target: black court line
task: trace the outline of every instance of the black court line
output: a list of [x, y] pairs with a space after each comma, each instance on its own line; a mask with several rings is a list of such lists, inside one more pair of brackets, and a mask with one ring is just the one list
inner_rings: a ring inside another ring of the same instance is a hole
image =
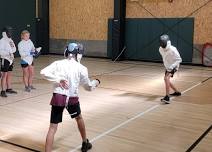
[[208, 77], [208, 78], [202, 81], [201, 83], [204, 83], [212, 78], [212, 77]]
[[7, 141], [3, 140], [0, 139], [0, 142], [8, 144], [14, 146], [27, 150], [34, 152], [40, 152], [42, 151], [38, 151], [38, 150], [27, 147], [17, 144]]
[[209, 127], [196, 141], [185, 151], [187, 152], [191, 152], [201, 141], [212, 129], [212, 125], [210, 126]]
[[53, 92], [51, 91], [52, 92], [49, 91], [41, 94], [35, 95], [37, 96], [33, 96], [26, 98], [17, 100], [13, 102], [11, 102], [4, 104], [0, 105], [0, 107], [3, 106], [12, 104], [16, 103], [30, 99], [38, 97], [42, 95], [43, 95]]

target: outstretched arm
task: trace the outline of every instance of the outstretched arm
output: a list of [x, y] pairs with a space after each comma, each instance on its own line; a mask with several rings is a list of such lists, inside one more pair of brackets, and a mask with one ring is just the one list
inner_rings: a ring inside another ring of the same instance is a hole
[[88, 73], [87, 68], [83, 68], [85, 69], [82, 69], [81, 73], [80, 80], [81, 85], [83, 85], [84, 89], [88, 91], [92, 91], [93, 90], [100, 84], [100, 80], [96, 79], [91, 81], [88, 76]]

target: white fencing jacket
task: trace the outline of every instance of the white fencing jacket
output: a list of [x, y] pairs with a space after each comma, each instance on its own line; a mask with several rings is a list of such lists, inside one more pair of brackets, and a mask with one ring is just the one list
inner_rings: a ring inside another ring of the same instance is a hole
[[30, 65], [31, 65], [33, 61], [33, 57], [34, 56], [30, 55], [30, 51], [31, 52], [35, 51], [35, 48], [33, 42], [29, 39], [30, 40], [25, 41], [27, 40], [23, 40], [19, 42], [18, 47], [19, 53], [21, 57], [21, 59], [28, 63]]
[[[46, 79], [50, 81], [55, 82], [54, 85], [54, 93], [56, 93], [68, 96], [69, 97], [78, 97], [78, 91], [79, 85], [82, 85], [86, 90], [91, 91], [96, 88], [97, 84], [97, 82], [96, 80], [90, 81], [90, 79], [88, 77], [88, 72], [87, 68], [78, 62], [73, 58], [69, 59], [65, 59], [57, 61], [54, 62], [45, 68], [41, 70], [40, 74], [45, 76]], [[66, 80], [68, 82], [69, 88], [70, 89], [66, 90], [60, 87], [58, 83], [62, 80]]]
[[12, 62], [13, 64], [14, 57], [13, 53], [17, 52], [16, 51], [16, 47], [12, 39], [7, 37], [6, 32], [2, 32], [2, 36], [3, 36], [1, 40], [0, 41], [0, 55], [2, 59], [5, 59], [9, 61], [11, 66]]
[[177, 71], [179, 68], [179, 66], [182, 61], [182, 60], [178, 51], [179, 50], [175, 49], [177, 48], [171, 45], [171, 41], [168, 41], [167, 43], [167, 47], [165, 48], [160, 47], [159, 50], [160, 53], [162, 57], [164, 65], [166, 69], [166, 70], [170, 72], [171, 71], [172, 71], [175, 67]]

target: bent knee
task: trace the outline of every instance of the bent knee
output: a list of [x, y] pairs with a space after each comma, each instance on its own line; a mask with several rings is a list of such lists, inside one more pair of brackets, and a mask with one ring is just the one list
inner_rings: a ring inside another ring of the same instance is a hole
[[75, 118], [76, 121], [80, 120], [81, 118], [82, 120], [82, 115], [81, 114], [76, 117]]
[[58, 124], [50, 124], [49, 130], [53, 132], [56, 132], [57, 130], [57, 128]]
[[169, 79], [168, 75], [167, 77], [166, 75], [164, 78], [164, 81], [168, 81]]

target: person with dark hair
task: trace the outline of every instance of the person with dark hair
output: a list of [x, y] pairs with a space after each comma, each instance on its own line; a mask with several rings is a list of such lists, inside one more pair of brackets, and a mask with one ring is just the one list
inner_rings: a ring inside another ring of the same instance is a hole
[[13, 64], [14, 58], [14, 54], [16, 51], [16, 47], [12, 39], [12, 33], [13, 29], [10, 27], [6, 27], [2, 29], [2, 38], [0, 41], [0, 47], [1, 65], [2, 76], [1, 81], [1, 97], [7, 97], [7, 93], [16, 94], [17, 94], [17, 92], [13, 90], [11, 84], [12, 76]]

